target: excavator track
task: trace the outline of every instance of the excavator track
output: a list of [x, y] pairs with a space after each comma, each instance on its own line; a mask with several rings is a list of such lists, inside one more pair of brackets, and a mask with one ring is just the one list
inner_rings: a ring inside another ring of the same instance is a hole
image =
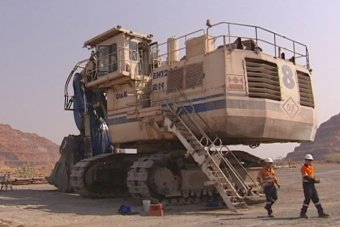
[[70, 179], [72, 187], [75, 193], [77, 193], [84, 197], [95, 198], [102, 198], [122, 196], [128, 196], [126, 185], [126, 177], [127, 169], [133, 162], [137, 157], [136, 155], [116, 154], [110, 154], [104, 154], [98, 155], [94, 157], [81, 160], [73, 166]]
[[128, 173], [127, 184], [129, 192], [130, 193], [132, 197], [139, 198], [151, 198], [151, 194], [150, 189], [149, 189], [147, 180], [148, 180], [149, 171], [153, 165], [157, 162], [162, 161], [166, 161], [164, 160], [168, 159], [168, 155], [164, 154], [155, 154], [148, 157], [145, 157], [141, 158], [134, 162], [130, 169]]
[[[140, 158], [132, 164], [128, 173], [127, 182], [128, 191], [132, 197], [140, 199], [149, 199], [156, 202], [162, 202], [166, 204], [177, 205], [181, 205], [199, 203], [218, 196], [217, 192], [214, 187], [201, 187], [200, 189], [184, 190], [181, 187], [182, 183], [181, 175], [180, 177], [181, 168], [175, 164], [175, 160], [182, 159], [180, 160], [185, 162], [184, 155], [177, 157], [172, 156], [168, 153], [158, 153], [149, 156]], [[167, 175], [163, 175], [157, 178], [157, 172], [163, 171], [167, 173], [170, 172], [163, 168], [166, 166], [170, 166], [169, 163], [171, 163], [171, 170], [174, 174], [174, 176]], [[156, 185], [154, 183], [161, 177], [163, 178], [163, 182]], [[167, 188], [172, 188], [172, 190], [168, 190], [167, 194]], [[159, 193], [160, 191], [164, 193]]]

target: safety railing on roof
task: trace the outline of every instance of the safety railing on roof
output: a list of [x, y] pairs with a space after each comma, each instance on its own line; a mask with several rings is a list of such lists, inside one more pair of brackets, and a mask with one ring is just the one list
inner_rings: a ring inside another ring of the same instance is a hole
[[[168, 53], [184, 51], [186, 48], [186, 41], [195, 35], [200, 32], [204, 35], [206, 35], [211, 39], [219, 39], [223, 40], [221, 44], [226, 45], [234, 43], [235, 40], [239, 38], [245, 41], [253, 41], [257, 47], [258, 47], [266, 53], [276, 58], [285, 58], [285, 54], [281, 54], [286, 52], [287, 56], [289, 55], [291, 61], [295, 63], [296, 60], [299, 60], [299, 63], [310, 70], [309, 55], [308, 49], [306, 45], [302, 43], [267, 29], [257, 26], [237, 23], [223, 22], [213, 24], [209, 24], [205, 32], [203, 29], [195, 31], [179, 37], [174, 39], [183, 40], [178, 49], [174, 50], [171, 52], [164, 46], [168, 43], [166, 42], [162, 43], [158, 45], [159, 55], [159, 60], [162, 62], [166, 62], [170, 60], [165, 58], [170, 54]], [[211, 29], [218, 27], [223, 27], [223, 25], [227, 27], [226, 29], [222, 29], [219, 34], [215, 36], [209, 37]], [[268, 48], [263, 48], [263, 46], [268, 46]], [[247, 28], [247, 31], [242, 30]], [[184, 57], [185, 53], [181, 55]]]
[[[176, 52], [180, 52], [186, 49], [185, 45], [188, 39], [189, 40], [191, 38], [196, 37], [200, 35], [205, 35], [205, 33], [204, 29], [200, 29], [178, 37], [174, 37], [174, 39], [180, 41], [178, 42], [182, 42], [182, 44], [178, 49], [171, 51], [168, 49], [167, 42], [165, 42], [158, 44], [158, 50], [162, 51], [163, 53], [161, 53], [160, 52], [159, 57], [160, 61], [164, 62], [165, 61], [169, 61], [169, 59], [166, 59], [168, 53]], [[162, 50], [163, 49], [165, 49], [164, 53]]]
[[[258, 26], [236, 23], [224, 22], [221, 22], [208, 26], [206, 34], [209, 35], [209, 30], [214, 27], [218, 26], [223, 25], [227, 26], [227, 32], [228, 42], [231, 43], [232, 39], [237, 38], [250, 39], [255, 40], [256, 46], [260, 46], [260, 43], [264, 43], [272, 46], [273, 56], [276, 57], [281, 57], [282, 51], [286, 51], [291, 54], [294, 59], [298, 59], [300, 58], [305, 59], [305, 65], [308, 69], [310, 68], [309, 61], [309, 54], [308, 49], [306, 45], [302, 43], [287, 37], [272, 31]], [[237, 33], [237, 27], [238, 28], [248, 28], [253, 31], [253, 35], [248, 36], [241, 36]], [[280, 44], [278, 39], [281, 39], [281, 43], [285, 42], [287, 44]], [[232, 32], [233, 28], [236, 29], [235, 33]], [[265, 36], [269, 36], [266, 39]]]

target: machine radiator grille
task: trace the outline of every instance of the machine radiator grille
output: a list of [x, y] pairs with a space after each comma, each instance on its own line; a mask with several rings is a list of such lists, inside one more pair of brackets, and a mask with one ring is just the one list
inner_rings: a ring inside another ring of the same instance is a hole
[[314, 108], [314, 101], [311, 82], [309, 75], [303, 72], [297, 71], [298, 80], [300, 97], [300, 105]]
[[260, 98], [270, 99], [280, 101], [281, 99], [281, 93], [277, 65], [273, 63], [259, 59], [246, 58], [246, 67], [248, 83], [249, 97]]
[[181, 90], [183, 89], [183, 67], [179, 67], [181, 68], [176, 68], [171, 70], [168, 72], [167, 83], [167, 90], [168, 92], [172, 92], [176, 90], [176, 89]]
[[204, 76], [203, 69], [203, 63], [201, 62], [202, 63], [191, 64], [186, 66], [185, 71], [185, 88], [192, 88], [198, 85], [202, 85], [203, 81], [203, 74]]

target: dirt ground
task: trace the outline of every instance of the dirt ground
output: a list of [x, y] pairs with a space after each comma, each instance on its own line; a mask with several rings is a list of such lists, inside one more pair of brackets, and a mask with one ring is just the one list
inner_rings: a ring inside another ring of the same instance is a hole
[[311, 204], [308, 213], [310, 219], [302, 219], [298, 218], [300, 208], [303, 201], [303, 195], [301, 185], [301, 178], [299, 174], [299, 168], [282, 168], [277, 170], [281, 183], [281, 189], [279, 189], [279, 199], [274, 206], [275, 218], [268, 218], [263, 208], [264, 204], [254, 205], [235, 214], [225, 209], [214, 209], [207, 207], [203, 204], [194, 206], [177, 206], [165, 207], [165, 217], [153, 217], [140, 214], [122, 216], [117, 212], [120, 205], [128, 202], [136, 212], [142, 212], [142, 205], [128, 198], [95, 200], [81, 198], [79, 195], [60, 193], [51, 185], [38, 185], [14, 186], [14, 191], [0, 191], [0, 227], [15, 226], [25, 227], [32, 226], [111, 226], [208, 226], [269, 226], [273, 225], [280, 226], [340, 226], [340, 165], [332, 164], [318, 164], [317, 169], [318, 175], [321, 179], [321, 183], [317, 187], [322, 204], [326, 212], [330, 214], [331, 218], [318, 218], [315, 207]]

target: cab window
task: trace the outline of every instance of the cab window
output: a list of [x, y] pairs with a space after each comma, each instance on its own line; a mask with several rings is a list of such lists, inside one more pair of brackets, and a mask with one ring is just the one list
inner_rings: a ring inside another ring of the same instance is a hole
[[98, 75], [101, 76], [115, 71], [118, 69], [117, 54], [117, 45], [115, 42], [114, 44], [106, 46], [99, 46], [99, 50], [98, 63], [99, 63], [98, 68]]
[[129, 41], [129, 59], [132, 61], [137, 61], [138, 46], [137, 42], [131, 41]]

